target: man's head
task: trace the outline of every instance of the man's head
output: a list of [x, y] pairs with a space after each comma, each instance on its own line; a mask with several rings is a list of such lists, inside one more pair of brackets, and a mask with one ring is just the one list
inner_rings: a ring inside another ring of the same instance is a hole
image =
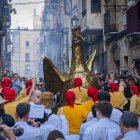
[[45, 107], [49, 109], [52, 108], [53, 100], [54, 102], [54, 97], [53, 93], [49, 92], [44, 92], [46, 93], [41, 94], [40, 103], [44, 105], [45, 105]]
[[6, 78], [3, 80], [2, 87], [2, 88], [9, 87], [11, 87], [12, 81], [10, 78]]
[[88, 92], [88, 97], [90, 97], [94, 102], [95, 103], [98, 99], [98, 90], [96, 88], [92, 87], [90, 87], [89, 89], [88, 87], [87, 94]]
[[120, 121], [120, 126], [122, 134], [124, 134], [129, 131], [132, 131], [137, 130], [139, 125], [137, 116], [133, 113], [131, 112], [126, 112], [121, 116]]
[[110, 92], [114, 93], [112, 92], [118, 92], [119, 91], [119, 87], [118, 86], [116, 83], [110, 83], [109, 86]]
[[101, 90], [98, 95], [98, 101], [106, 101], [110, 102], [111, 97], [109, 93], [105, 91]]
[[112, 106], [109, 102], [105, 101], [100, 101], [100, 102], [96, 104], [96, 115], [98, 119], [103, 118], [110, 118], [111, 116], [112, 111], [113, 107]]
[[43, 80], [39, 80], [37, 83], [37, 84], [38, 89], [42, 89], [40, 88], [44, 87], [44, 83]]
[[41, 94], [42, 94], [40, 90], [34, 90], [36, 91], [32, 92], [31, 97], [31, 101], [36, 104], [40, 104], [40, 98]]
[[135, 81], [133, 77], [132, 76], [128, 78], [128, 84], [131, 85], [129, 86], [134, 85]]
[[16, 98], [16, 91], [13, 89], [8, 88], [5, 93], [4, 96], [5, 100], [9, 101], [10, 102], [15, 100]]
[[108, 82], [110, 78], [110, 75], [106, 75], [105, 77], [105, 81]]
[[73, 107], [74, 107], [75, 99], [75, 95], [73, 91], [67, 91], [65, 95], [66, 103], [68, 106]]
[[30, 80], [26, 81], [25, 85], [26, 87], [27, 88], [32, 86], [32, 82], [33, 81]]
[[3, 122], [3, 124], [8, 125], [6, 126], [13, 127], [15, 125], [15, 121], [14, 121], [13, 117], [9, 116], [11, 115], [4, 114], [2, 118]]
[[74, 81], [74, 88], [82, 86], [82, 79], [80, 78], [75, 78]]
[[18, 104], [18, 105], [16, 109], [16, 116], [18, 120], [28, 121], [29, 117], [30, 107], [30, 105], [25, 103], [22, 103]]
[[47, 140], [65, 140], [64, 135], [59, 131], [57, 130], [53, 130], [55, 131], [50, 132], [48, 136]]

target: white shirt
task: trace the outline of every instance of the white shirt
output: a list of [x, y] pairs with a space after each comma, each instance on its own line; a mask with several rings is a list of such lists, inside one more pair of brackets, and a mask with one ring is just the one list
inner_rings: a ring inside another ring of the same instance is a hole
[[[48, 122], [47, 120], [43, 125], [51, 125], [58, 129], [59, 130], [65, 135], [68, 135], [69, 133], [69, 127], [68, 122], [65, 117], [66, 116], [62, 115], [60, 117], [54, 114], [53, 114], [48, 118]], [[52, 111], [51, 109], [45, 109], [45, 113], [47, 113], [48, 115], [53, 112]]]
[[80, 139], [84, 138], [83, 137], [83, 135], [86, 130], [89, 126], [94, 125], [97, 121], [98, 123], [98, 119], [96, 118], [92, 118], [91, 120], [87, 122], [82, 124], [80, 130]]
[[128, 132], [127, 132], [121, 140], [140, 140], [140, 133], [139, 135], [138, 131], [130, 131]]
[[114, 121], [118, 124], [119, 124], [120, 120], [121, 115], [122, 117], [122, 112], [119, 110], [115, 108], [113, 108], [112, 113], [110, 119]]
[[[49, 125], [47, 124], [55, 126], [56, 128], [61, 129], [62, 125], [61, 127], [61, 121], [60, 116], [59, 118], [56, 114], [52, 114], [48, 119], [48, 121], [47, 121], [43, 124]], [[52, 113], [52, 110], [50, 109], [45, 109], [45, 113], [49, 114], [48, 115]]]
[[[119, 124], [120, 117], [122, 116], [122, 112], [119, 110], [115, 108], [113, 108], [112, 113], [110, 119], [114, 121], [118, 124]], [[92, 112], [89, 112], [87, 119], [88, 120], [90, 120], [93, 116], [92, 117]]]
[[69, 135], [65, 136], [65, 140], [79, 140], [79, 135], [77, 135], [71, 134], [73, 135]]
[[24, 129], [24, 131], [22, 135], [23, 136], [16, 137], [16, 140], [23, 140], [27, 139], [30, 140], [34, 139], [35, 140], [39, 140], [43, 139], [43, 137], [40, 130], [37, 128], [35, 128], [29, 125], [25, 122], [17, 122], [15, 123], [15, 127], [18, 127], [16, 128], [20, 127]]
[[115, 140], [115, 138], [121, 134], [120, 131], [119, 125], [114, 122], [111, 120], [107, 118], [104, 118], [100, 119], [97, 123], [96, 121], [95, 125], [92, 125], [87, 128], [83, 136], [83, 140]]
[[28, 103], [31, 105], [37, 105], [33, 102]]
[[24, 132], [22, 136], [16, 138], [18, 139], [15, 140], [47, 140], [48, 135], [51, 131], [56, 130], [57, 130], [61, 131], [64, 135], [68, 135], [69, 133], [68, 127], [68, 123], [65, 117], [66, 116], [61, 115], [60, 118], [61, 122], [62, 120], [61, 125], [61, 129], [58, 129], [52, 125], [44, 124], [39, 127], [40, 128], [35, 128], [29, 125], [25, 122], [17, 122], [16, 121], [15, 126], [20, 127], [24, 129]]

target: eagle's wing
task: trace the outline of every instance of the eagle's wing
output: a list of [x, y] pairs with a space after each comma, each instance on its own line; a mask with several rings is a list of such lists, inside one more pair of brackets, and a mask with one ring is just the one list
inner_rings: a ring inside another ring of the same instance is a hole
[[67, 78], [62, 75], [55, 66], [49, 58], [45, 57], [43, 61], [44, 78], [45, 82], [45, 87], [46, 91], [49, 91], [54, 93], [55, 95], [58, 91], [59, 92], [61, 93], [63, 89], [64, 84], [67, 79]]
[[86, 63], [87, 67], [89, 70], [90, 71], [92, 72], [93, 70], [93, 63], [94, 63], [97, 52], [96, 49], [89, 58]]

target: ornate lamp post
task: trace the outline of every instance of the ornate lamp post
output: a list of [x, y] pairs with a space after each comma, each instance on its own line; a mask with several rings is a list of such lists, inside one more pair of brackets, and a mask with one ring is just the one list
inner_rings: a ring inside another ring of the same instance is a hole
[[71, 20], [71, 26], [74, 28], [80, 25], [77, 24], [79, 23], [79, 19], [74, 15]]

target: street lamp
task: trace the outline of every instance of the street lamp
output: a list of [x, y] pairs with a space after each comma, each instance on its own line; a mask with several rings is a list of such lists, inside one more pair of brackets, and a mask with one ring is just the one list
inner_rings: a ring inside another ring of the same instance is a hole
[[77, 27], [78, 25], [78, 23], [79, 19], [74, 15], [71, 20], [71, 23], [72, 27]]

